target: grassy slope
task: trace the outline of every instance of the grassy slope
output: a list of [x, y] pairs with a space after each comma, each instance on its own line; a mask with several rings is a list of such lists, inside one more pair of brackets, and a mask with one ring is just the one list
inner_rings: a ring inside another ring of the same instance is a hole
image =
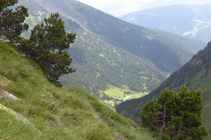
[[22, 99], [19, 101], [0, 102], [2, 104], [26, 117], [30, 122], [34, 124], [35, 128], [41, 132], [36, 131], [29, 126], [25, 125], [20, 121], [17, 121], [14, 116], [4, 111], [0, 110], [0, 133], [1, 139], [7, 140], [12, 139], [53, 139], [78, 139], [76, 140], [85, 139], [115, 139], [119, 138], [138, 139], [153, 139], [140, 128], [138, 128], [134, 122], [119, 115], [99, 102], [97, 99], [79, 88], [75, 88], [67, 90], [66, 89], [58, 88], [52, 85], [45, 79], [41, 70], [37, 65], [15, 51], [0, 40], [0, 89], [7, 91]]

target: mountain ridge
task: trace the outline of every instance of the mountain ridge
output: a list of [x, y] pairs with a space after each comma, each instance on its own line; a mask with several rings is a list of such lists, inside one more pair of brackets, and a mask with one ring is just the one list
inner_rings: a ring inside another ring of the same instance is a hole
[[[36, 1], [39, 5], [45, 9], [50, 13], [54, 13], [56, 12], [61, 13], [59, 14], [67, 18], [72, 20], [81, 26], [85, 31], [89, 31], [88, 26], [87, 28], [87, 23], [85, 19], [81, 14], [76, 11], [75, 10], [71, 5], [72, 4], [69, 4], [64, 0], [57, 1], [53, 0], [46, 0], [48, 1], [40, 0], [36, 0]], [[58, 6], [64, 6], [62, 5], [68, 6], [68, 9], [58, 9], [57, 7]], [[51, 3], [55, 3], [57, 6], [56, 6]], [[68, 14], [67, 11], [69, 12], [72, 14]], [[63, 10], [67, 10], [65, 11]]]

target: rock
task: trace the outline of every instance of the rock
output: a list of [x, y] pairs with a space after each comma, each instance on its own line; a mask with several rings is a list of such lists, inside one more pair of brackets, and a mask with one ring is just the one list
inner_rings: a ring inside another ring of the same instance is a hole
[[4, 97], [5, 100], [11, 100], [9, 99], [16, 100], [21, 100], [12, 94], [6, 91], [0, 90], [0, 94]]

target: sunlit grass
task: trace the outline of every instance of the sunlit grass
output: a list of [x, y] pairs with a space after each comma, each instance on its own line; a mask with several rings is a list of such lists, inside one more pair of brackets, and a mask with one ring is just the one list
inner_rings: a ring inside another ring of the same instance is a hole
[[[124, 101], [133, 99], [142, 97], [148, 94], [149, 93], [138, 92], [130, 90], [128, 87], [124, 86], [121, 86], [124, 88], [120, 88], [116, 87], [110, 85], [108, 89], [104, 91], [100, 91], [103, 92], [110, 97], [111, 97], [111, 100], [102, 100], [102, 102], [106, 102], [105, 103], [114, 107], [116, 105]], [[125, 93], [130, 93], [128, 94]]]
[[105, 94], [109, 95], [111, 97], [116, 97], [123, 98], [124, 97], [123, 94], [124, 96], [124, 91], [123, 91], [120, 89], [116, 87], [114, 87], [107, 89], [105, 92]]
[[[95, 139], [114, 140], [123, 136], [129, 139], [141, 139], [146, 134], [150, 140], [151, 137], [146, 133], [142, 134], [142, 132], [134, 129], [138, 128], [134, 122], [119, 115], [115, 112], [101, 103], [91, 95], [87, 93], [81, 88], [75, 87], [69, 90], [55, 87], [46, 80], [40, 68], [33, 62], [16, 52], [7, 45], [0, 41], [0, 89], [8, 91], [22, 100], [18, 101], [11, 101], [6, 102], [0, 101], [0, 103], [15, 111], [27, 119], [31, 123], [33, 124], [35, 129], [32, 129], [21, 121], [15, 119], [14, 116], [4, 111], [0, 111], [0, 139], [9, 140], [13, 139], [22, 140], [50, 139], [55, 140], [59, 139], [66, 140], [81, 140], [86, 139], [91, 140]], [[127, 129], [128, 133], [125, 132]]]

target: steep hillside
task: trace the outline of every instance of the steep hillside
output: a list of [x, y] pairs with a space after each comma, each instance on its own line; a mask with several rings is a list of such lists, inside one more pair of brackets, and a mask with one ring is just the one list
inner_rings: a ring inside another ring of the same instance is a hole
[[166, 75], [176, 70], [189, 60], [193, 54], [192, 48], [196, 48], [201, 49], [206, 45], [202, 42], [191, 40], [187, 42], [194, 42], [189, 45], [184, 45], [184, 41], [178, 41], [169, 37], [168, 33], [164, 34], [159, 33], [146, 28], [133, 25], [118, 19], [93, 8], [89, 6], [74, 0], [52, 0], [48, 1], [44, 0], [35, 0], [37, 1], [29, 0], [24, 0], [20, 2], [29, 9], [30, 16], [26, 21], [32, 26], [39, 22], [43, 17], [51, 12], [59, 12], [62, 18], [65, 22], [67, 31], [72, 32], [76, 32], [77, 36], [75, 44], [70, 48], [69, 52], [73, 58], [72, 68], [76, 68], [77, 72], [73, 74], [63, 76], [60, 80], [65, 87], [68, 87], [77, 84], [85, 86], [86, 90], [93, 93], [93, 95], [102, 99], [109, 98], [109, 97], [105, 95], [107, 89], [110, 89], [111, 87], [123, 89], [125, 87], [129, 90], [124, 93], [130, 93], [139, 94], [148, 93], [161, 83], [166, 77]]
[[[126, 117], [130, 118], [134, 120], [138, 123], [140, 122], [139, 115], [142, 107], [146, 102], [157, 98], [165, 87], [167, 87], [177, 92], [180, 88], [181, 86], [185, 85], [189, 88], [196, 90], [200, 90], [203, 92], [204, 106], [203, 111], [204, 125], [206, 125], [208, 129], [209, 133], [211, 133], [211, 125], [210, 121], [211, 104], [210, 106], [211, 100], [211, 96], [210, 92], [211, 88], [210, 83], [211, 85], [211, 55], [210, 57], [211, 51], [211, 41], [204, 50], [200, 51], [195, 55], [194, 55], [192, 59], [181, 68], [170, 76], [157, 88], [149, 94], [146, 96], [142, 98], [130, 100], [118, 105], [116, 108], [118, 113], [119, 113]], [[207, 140], [211, 138], [209, 137], [208, 136]]]
[[210, 33], [211, 29], [211, 12], [207, 9], [211, 9], [211, 3], [206, 3], [208, 4], [198, 5], [176, 5], [166, 6], [149, 9], [143, 10], [136, 12], [127, 14], [120, 17], [121, 19], [137, 25], [143, 26], [151, 28], [155, 28], [178, 34], [183, 36], [208, 42], [210, 41], [211, 35]]
[[[16, 139], [18, 140], [23, 139], [27, 140], [32, 139], [61, 139], [76, 140], [89, 139], [87, 140], [100, 139], [108, 140], [113, 139], [145, 139], [152, 140], [152, 138], [140, 128], [131, 120], [125, 118], [119, 115], [115, 112], [99, 102], [96, 98], [85, 92], [83, 89], [77, 88], [66, 90], [62, 88], [58, 88], [52, 85], [45, 79], [41, 70], [35, 63], [27, 59], [15, 51], [6, 44], [0, 41], [0, 93], [2, 94], [7, 91], [20, 99], [16, 101], [10, 100], [6, 101], [1, 95], [0, 106], [0, 133], [1, 139]], [[19, 120], [20, 116], [25, 117], [24, 121]], [[8, 108], [14, 111], [9, 111], [4, 108]]]

